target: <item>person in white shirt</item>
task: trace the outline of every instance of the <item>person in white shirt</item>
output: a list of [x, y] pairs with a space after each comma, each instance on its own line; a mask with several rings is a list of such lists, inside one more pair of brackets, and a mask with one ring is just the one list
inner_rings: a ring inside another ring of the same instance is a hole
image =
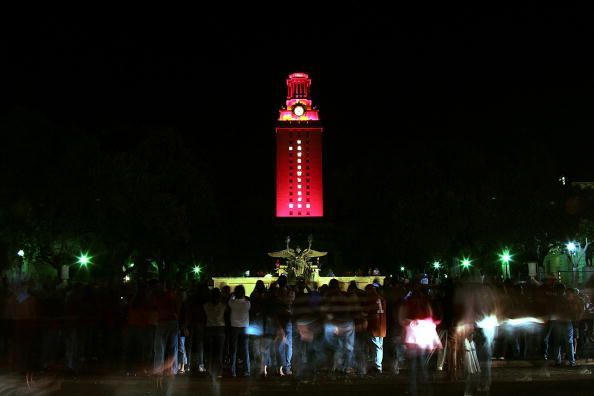
[[239, 351], [243, 360], [244, 376], [250, 376], [250, 364], [249, 347], [247, 329], [249, 325], [249, 313], [251, 306], [250, 301], [246, 299], [243, 285], [236, 286], [229, 302], [231, 327], [231, 343], [233, 350], [231, 362], [231, 370], [234, 377], [237, 375], [237, 356]]

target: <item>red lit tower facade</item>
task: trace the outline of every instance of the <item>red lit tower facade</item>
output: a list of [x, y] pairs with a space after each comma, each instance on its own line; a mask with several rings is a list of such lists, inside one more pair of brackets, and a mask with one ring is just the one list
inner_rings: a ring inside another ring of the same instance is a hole
[[322, 217], [324, 212], [323, 207], [322, 155], [322, 133], [323, 129], [320, 122], [317, 109], [313, 107], [310, 95], [311, 80], [306, 73], [292, 73], [287, 80], [287, 92], [286, 105], [280, 109], [278, 123], [276, 129], [276, 217]]

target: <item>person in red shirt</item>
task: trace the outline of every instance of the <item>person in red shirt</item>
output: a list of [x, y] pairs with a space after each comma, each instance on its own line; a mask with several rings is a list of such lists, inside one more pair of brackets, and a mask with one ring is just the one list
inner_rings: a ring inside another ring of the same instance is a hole
[[154, 303], [157, 313], [157, 324], [154, 342], [154, 372], [158, 375], [168, 374], [168, 370], [171, 374], [176, 375], [178, 369], [177, 362], [178, 348], [179, 326], [178, 321], [180, 310], [180, 303], [178, 299], [174, 287], [168, 287], [157, 291]]

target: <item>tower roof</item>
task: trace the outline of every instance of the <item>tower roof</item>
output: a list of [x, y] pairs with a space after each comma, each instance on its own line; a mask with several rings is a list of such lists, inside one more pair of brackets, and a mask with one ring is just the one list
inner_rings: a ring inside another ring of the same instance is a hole
[[[279, 121], [315, 121], [319, 120], [317, 111], [313, 106], [310, 93], [311, 80], [308, 74], [301, 72], [296, 72], [289, 75], [286, 81], [287, 87], [287, 94], [285, 107], [280, 110]], [[294, 112], [295, 108], [299, 108], [299, 112]]]

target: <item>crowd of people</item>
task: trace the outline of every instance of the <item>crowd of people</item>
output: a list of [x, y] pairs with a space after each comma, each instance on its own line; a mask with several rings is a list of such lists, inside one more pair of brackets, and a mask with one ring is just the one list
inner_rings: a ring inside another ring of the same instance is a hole
[[451, 379], [466, 378], [468, 394], [489, 388], [492, 359], [552, 359], [558, 365], [576, 366], [576, 357], [591, 358], [594, 342], [592, 306], [578, 289], [567, 288], [552, 276], [541, 283], [489, 282], [478, 276], [438, 283], [424, 274], [412, 280], [389, 278], [360, 287], [354, 281], [344, 286], [336, 278], [321, 287], [301, 280], [291, 286], [283, 275], [269, 284], [259, 281], [248, 297], [243, 286], [215, 288], [204, 283], [197, 283], [185, 288], [153, 280], [144, 284], [128, 285], [117, 292], [98, 285], [78, 284], [63, 288], [26, 283], [10, 286], [5, 283], [1, 291], [0, 356], [2, 368], [22, 370], [29, 377], [38, 370], [63, 370], [73, 373], [117, 367], [127, 375], [176, 375], [202, 373], [218, 378], [242, 376], [296, 376], [307, 381], [320, 373], [336, 376], [398, 375], [405, 366], [412, 390], [420, 383], [428, 382], [431, 370], [446, 371]]

